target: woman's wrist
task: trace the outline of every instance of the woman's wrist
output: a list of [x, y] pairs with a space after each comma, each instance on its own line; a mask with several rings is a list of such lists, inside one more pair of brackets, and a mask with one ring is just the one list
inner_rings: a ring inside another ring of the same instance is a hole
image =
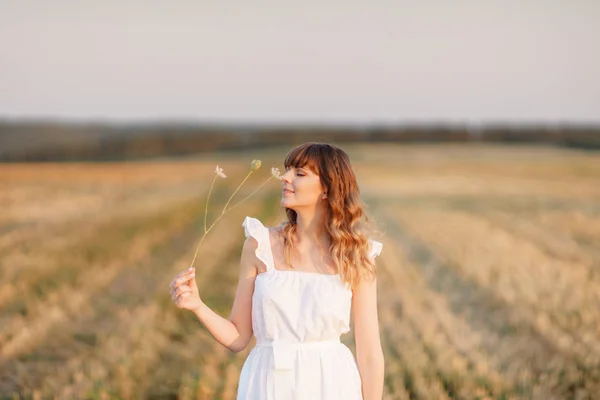
[[190, 310], [191, 311], [199, 318], [201, 318], [201, 316], [207, 308], [206, 304], [205, 303], [201, 301], [199, 306]]

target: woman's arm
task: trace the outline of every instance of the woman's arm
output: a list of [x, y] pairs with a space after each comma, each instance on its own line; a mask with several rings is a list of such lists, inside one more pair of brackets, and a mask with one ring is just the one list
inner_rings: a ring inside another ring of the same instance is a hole
[[381, 400], [383, 395], [384, 373], [384, 358], [380, 340], [377, 306], [377, 281], [375, 277], [370, 281], [362, 280], [354, 290], [352, 302], [354, 326], [356, 344], [357, 362], [362, 383], [362, 392], [364, 400]]
[[232, 351], [237, 352], [241, 351], [247, 347], [252, 337], [252, 296], [254, 289], [254, 283], [257, 272], [255, 264], [255, 251], [258, 245], [254, 238], [248, 237], [244, 244], [241, 256], [238, 285], [230, 317], [226, 319], [218, 315], [200, 299], [195, 278], [194, 270], [187, 270], [177, 275], [171, 284], [171, 295], [177, 307], [192, 311], [217, 341]]

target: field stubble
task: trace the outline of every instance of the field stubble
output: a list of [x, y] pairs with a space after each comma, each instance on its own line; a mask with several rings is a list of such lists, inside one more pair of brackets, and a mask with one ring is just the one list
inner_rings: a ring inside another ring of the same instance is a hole
[[[595, 399], [600, 392], [600, 185], [600, 160], [589, 153], [541, 147], [348, 145], [368, 208], [382, 225], [384, 248], [378, 262], [380, 327], [386, 362], [385, 399]], [[234, 355], [215, 342], [190, 313], [174, 308], [168, 293], [169, 280], [190, 262], [201, 231], [203, 199], [214, 165], [203, 161], [64, 165], [0, 165], [0, 205], [5, 209], [0, 222], [0, 398], [63, 398], [234, 399], [239, 371], [249, 350]], [[240, 224], [245, 215], [254, 215], [271, 224], [284, 216], [278, 208], [277, 190], [269, 188], [227, 216], [208, 238], [197, 263], [197, 278], [204, 300], [227, 317], [235, 291], [239, 253], [244, 239]], [[245, 170], [234, 160], [255, 158], [241, 152], [225, 162], [228, 189]], [[213, 204], [224, 203], [225, 187], [216, 191]], [[353, 335], [342, 338], [353, 349]], [[264, 156], [262, 163], [268, 165], [271, 155]]]

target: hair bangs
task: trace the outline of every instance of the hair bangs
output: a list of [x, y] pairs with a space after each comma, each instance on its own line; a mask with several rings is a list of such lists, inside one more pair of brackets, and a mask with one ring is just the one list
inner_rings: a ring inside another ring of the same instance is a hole
[[314, 143], [310, 143], [295, 148], [288, 154], [284, 162], [284, 168], [304, 168], [306, 167], [320, 176], [320, 161], [324, 155], [320, 145]]

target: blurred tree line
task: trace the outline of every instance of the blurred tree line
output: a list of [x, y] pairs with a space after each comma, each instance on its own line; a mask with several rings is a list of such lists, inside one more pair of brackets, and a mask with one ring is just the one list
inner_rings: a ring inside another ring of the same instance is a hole
[[352, 142], [485, 142], [508, 143], [540, 143], [594, 150], [600, 149], [600, 127], [576, 125], [548, 126], [525, 125], [521, 126], [497, 125], [462, 126], [430, 125], [377, 126], [369, 127], [285, 126], [204, 126], [180, 124], [116, 125], [102, 124], [75, 124], [44, 122], [0, 122], [0, 161], [67, 161], [86, 160], [107, 161], [162, 156], [175, 156], [229, 149], [259, 147], [275, 145], [293, 145], [308, 141], [319, 141], [339, 143]]

